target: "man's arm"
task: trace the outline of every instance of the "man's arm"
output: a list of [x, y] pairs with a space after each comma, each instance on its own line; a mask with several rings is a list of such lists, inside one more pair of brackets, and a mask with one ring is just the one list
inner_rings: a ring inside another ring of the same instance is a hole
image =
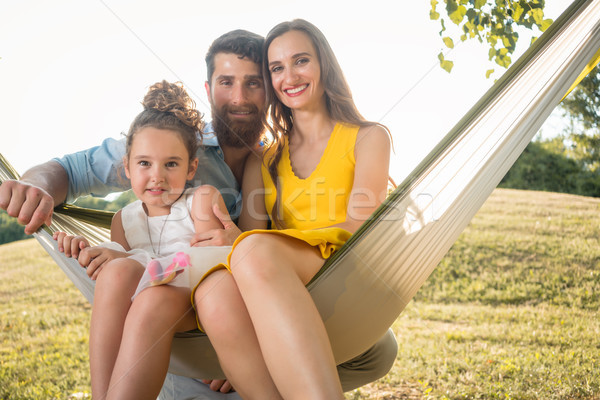
[[53, 208], [65, 201], [68, 189], [68, 175], [62, 166], [57, 161], [49, 161], [45, 163], [32, 168], [26, 172], [19, 181], [13, 180], [6, 181], [0, 185], [0, 208], [6, 210], [9, 216], [16, 217], [20, 224], [25, 225], [25, 234], [31, 234], [38, 230], [44, 223], [50, 224]]

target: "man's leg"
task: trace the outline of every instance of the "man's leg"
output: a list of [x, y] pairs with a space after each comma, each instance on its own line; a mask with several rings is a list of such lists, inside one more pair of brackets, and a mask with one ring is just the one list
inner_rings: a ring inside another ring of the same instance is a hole
[[387, 333], [376, 343], [365, 352], [354, 358], [337, 366], [337, 369], [344, 392], [352, 390], [374, 381], [386, 375], [392, 368], [398, 352], [398, 346], [393, 331], [389, 328]]
[[200, 380], [168, 373], [166, 378], [158, 400], [241, 400], [241, 397], [236, 392], [224, 393], [212, 391], [207, 384], [205, 384]]

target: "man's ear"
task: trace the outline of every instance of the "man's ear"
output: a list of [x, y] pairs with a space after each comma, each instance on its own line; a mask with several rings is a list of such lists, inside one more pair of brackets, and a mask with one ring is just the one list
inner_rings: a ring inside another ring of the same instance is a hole
[[205, 87], [207, 94], [208, 99], [212, 102], [211, 91], [210, 85], [208, 81], [205, 81]]
[[188, 181], [193, 179], [198, 166], [199, 161], [198, 158], [194, 158], [194, 159], [190, 161], [188, 170], [188, 174], [186, 180], [188, 180]]

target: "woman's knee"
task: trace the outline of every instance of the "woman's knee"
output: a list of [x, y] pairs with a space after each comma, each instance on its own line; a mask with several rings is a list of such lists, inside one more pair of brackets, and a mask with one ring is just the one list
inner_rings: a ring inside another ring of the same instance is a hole
[[278, 244], [274, 242], [272, 235], [253, 234], [246, 237], [237, 244], [231, 256], [230, 263], [231, 271], [234, 277], [243, 276], [253, 277], [259, 279], [268, 279], [269, 270], [271, 266], [270, 251]]
[[245, 312], [245, 305], [244, 305], [236, 285], [229, 271], [223, 269], [212, 273], [199, 285], [194, 294], [194, 303], [198, 319], [204, 329], [211, 329], [214, 336], [215, 329], [221, 332], [226, 332], [230, 329], [235, 329], [235, 322], [239, 312]]

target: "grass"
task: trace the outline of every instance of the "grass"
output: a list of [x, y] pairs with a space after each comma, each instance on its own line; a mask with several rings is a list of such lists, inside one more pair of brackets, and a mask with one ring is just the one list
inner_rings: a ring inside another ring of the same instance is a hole
[[[600, 200], [561, 194], [507, 190], [496, 190], [394, 325], [399, 344], [397, 361], [391, 372], [381, 380], [346, 394], [346, 399], [600, 399], [600, 248]], [[34, 240], [27, 240], [0, 246], [0, 399], [63, 399], [89, 393], [87, 346], [90, 306]]]

